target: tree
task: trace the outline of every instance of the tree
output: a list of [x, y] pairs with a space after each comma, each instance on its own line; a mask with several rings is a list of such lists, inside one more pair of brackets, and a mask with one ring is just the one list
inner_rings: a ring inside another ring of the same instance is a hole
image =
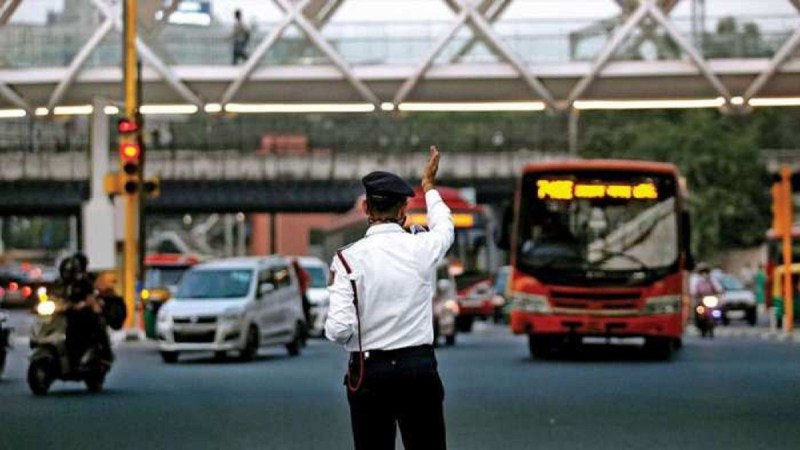
[[585, 157], [641, 159], [676, 163], [687, 181], [693, 232], [693, 249], [698, 258], [707, 258], [723, 248], [752, 246], [761, 242], [769, 225], [770, 209], [769, 192], [765, 168], [759, 159], [756, 126], [746, 118], [727, 116], [708, 111], [687, 111], [640, 114], [600, 113], [585, 116], [585, 139], [579, 153]]

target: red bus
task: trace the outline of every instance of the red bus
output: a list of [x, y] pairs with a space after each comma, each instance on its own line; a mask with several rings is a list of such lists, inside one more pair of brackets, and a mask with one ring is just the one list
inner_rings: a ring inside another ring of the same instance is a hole
[[546, 357], [562, 346], [578, 344], [586, 337], [644, 337], [646, 351], [658, 357], [669, 358], [680, 345], [689, 310], [686, 269], [691, 265], [689, 253], [689, 225], [677, 168], [671, 164], [635, 161], [591, 160], [531, 164], [525, 167], [517, 186], [514, 210], [505, 217], [501, 245], [510, 249], [512, 267], [509, 288], [512, 301], [510, 323], [513, 333], [528, 335], [531, 357]]
[[[476, 317], [491, 317], [494, 313], [495, 304], [492, 280], [490, 272], [491, 262], [491, 251], [488, 244], [488, 218], [483, 206], [470, 203], [457, 188], [439, 187], [437, 189], [452, 212], [455, 228], [455, 241], [447, 256], [448, 264], [456, 282], [457, 296], [460, 311], [455, 323], [460, 331], [469, 331]], [[354, 209], [340, 217], [329, 229], [324, 231], [316, 230], [312, 233], [312, 240], [321, 245], [324, 258], [330, 261], [336, 249], [362, 238], [368, 227], [367, 221], [361, 209], [362, 196]], [[427, 225], [426, 205], [422, 190], [417, 187], [415, 197], [409, 199], [407, 210], [408, 224]]]

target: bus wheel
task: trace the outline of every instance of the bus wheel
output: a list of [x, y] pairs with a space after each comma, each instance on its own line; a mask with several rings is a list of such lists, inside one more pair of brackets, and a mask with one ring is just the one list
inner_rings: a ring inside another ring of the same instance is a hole
[[552, 339], [544, 335], [538, 334], [529, 334], [528, 339], [530, 356], [535, 359], [545, 359], [551, 356], [553, 352], [553, 343]]
[[647, 338], [645, 342], [644, 350], [646, 354], [655, 359], [660, 360], [669, 360], [672, 358], [675, 348], [675, 340], [668, 338]]

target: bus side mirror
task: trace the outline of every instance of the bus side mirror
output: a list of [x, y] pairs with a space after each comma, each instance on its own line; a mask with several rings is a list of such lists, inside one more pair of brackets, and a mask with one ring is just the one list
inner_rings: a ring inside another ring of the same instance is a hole
[[501, 223], [499, 227], [495, 229], [495, 242], [498, 248], [508, 251], [511, 245], [511, 230], [513, 222], [513, 205], [509, 204], [503, 208]]
[[695, 270], [695, 262], [691, 248], [691, 222], [689, 213], [684, 211], [681, 215], [681, 249], [685, 257], [685, 269], [691, 271]]

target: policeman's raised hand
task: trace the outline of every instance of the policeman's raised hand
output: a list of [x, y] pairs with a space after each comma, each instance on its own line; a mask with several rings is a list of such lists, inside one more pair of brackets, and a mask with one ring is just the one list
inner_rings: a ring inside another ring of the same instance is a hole
[[421, 185], [424, 191], [426, 192], [434, 188], [436, 175], [439, 167], [440, 153], [436, 145], [432, 145], [430, 148], [430, 156], [423, 171]]

